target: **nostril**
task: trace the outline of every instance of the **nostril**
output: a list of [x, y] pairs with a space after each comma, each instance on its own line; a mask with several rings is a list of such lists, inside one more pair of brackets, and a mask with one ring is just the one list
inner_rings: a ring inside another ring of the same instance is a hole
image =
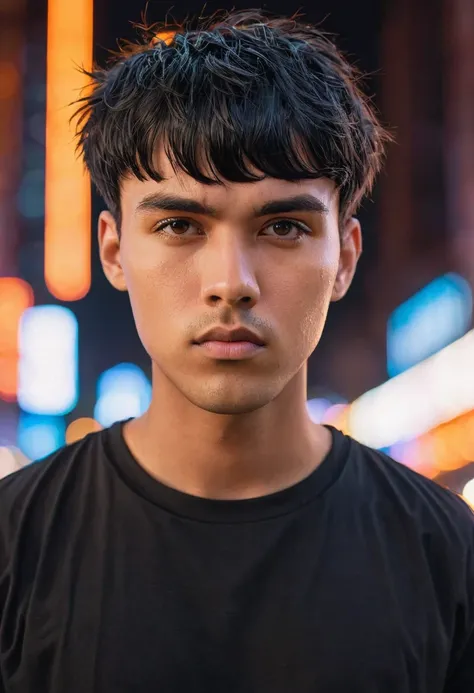
[[221, 302], [228, 304], [238, 305], [238, 304], [247, 306], [253, 304], [254, 298], [250, 295], [242, 295], [234, 298], [228, 297], [224, 295], [209, 294], [206, 299], [209, 304], [215, 305]]

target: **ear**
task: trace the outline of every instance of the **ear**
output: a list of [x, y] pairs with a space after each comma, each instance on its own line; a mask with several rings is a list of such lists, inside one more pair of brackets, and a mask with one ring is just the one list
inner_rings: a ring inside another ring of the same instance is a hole
[[362, 250], [362, 236], [360, 222], [354, 218], [350, 218], [345, 225], [341, 237], [341, 245], [339, 265], [332, 293], [331, 301], [336, 302], [343, 298], [351, 285]]
[[120, 291], [127, 291], [126, 283], [120, 259], [120, 242], [119, 235], [113, 215], [108, 211], [102, 211], [99, 217], [98, 226], [98, 237], [100, 258], [104, 273], [112, 286]]

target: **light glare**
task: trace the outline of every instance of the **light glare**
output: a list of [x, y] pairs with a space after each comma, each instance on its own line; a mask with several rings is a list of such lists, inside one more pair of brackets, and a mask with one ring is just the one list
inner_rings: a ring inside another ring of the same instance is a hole
[[27, 310], [22, 317], [20, 325], [20, 353], [18, 403], [24, 411], [34, 414], [63, 415], [69, 412], [75, 407], [78, 397], [78, 324], [75, 316], [69, 309], [59, 306], [38, 306]]
[[387, 328], [387, 364], [388, 374], [393, 377], [422, 361], [462, 336], [470, 327], [472, 315], [472, 291], [468, 283], [460, 276], [454, 273], [450, 273], [433, 281], [397, 308], [390, 317]]
[[74, 109], [69, 104], [76, 102], [88, 79], [79, 71], [78, 66], [83, 66], [90, 71], [92, 67], [93, 35], [93, 0], [76, 0], [69, 2], [62, 0], [48, 0], [47, 50], [47, 71], [45, 213], [45, 280], [49, 290], [57, 299], [71, 301], [82, 298], [89, 291], [91, 279], [91, 193], [89, 176], [75, 152], [74, 131], [69, 121]]
[[474, 508], [474, 479], [471, 479], [465, 486], [462, 494], [466, 501]]
[[428, 359], [390, 380], [364, 394], [350, 405], [348, 420], [350, 434], [362, 443], [375, 448], [385, 448], [401, 441], [412, 440], [443, 423], [474, 409], [474, 370], [472, 356], [474, 352], [474, 329], [463, 337]]
[[151, 398], [151, 385], [142, 370], [137, 365], [124, 363], [116, 366], [103, 373], [99, 379], [97, 390], [97, 401], [94, 411], [94, 419], [105, 427], [111, 426], [115, 422], [137, 417], [143, 414], [148, 408]]
[[18, 446], [25, 456], [34, 462], [54, 452], [65, 444], [65, 425], [64, 420], [58, 417], [47, 417], [28, 414], [22, 414], [20, 417], [18, 431]]

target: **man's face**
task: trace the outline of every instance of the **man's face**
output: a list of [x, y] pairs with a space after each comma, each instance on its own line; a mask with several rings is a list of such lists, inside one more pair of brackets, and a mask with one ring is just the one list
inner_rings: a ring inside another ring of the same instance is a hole
[[[160, 183], [128, 177], [122, 183], [122, 223], [120, 243], [111, 214], [103, 211], [99, 224], [100, 253], [105, 273], [116, 289], [128, 291], [139, 336], [154, 365], [155, 377], [164, 378], [191, 403], [212, 413], [231, 414], [251, 412], [274, 400], [302, 370], [321, 337], [330, 301], [340, 299], [349, 287], [360, 252], [360, 227], [353, 219], [342, 232], [342, 246], [338, 221], [338, 197], [332, 182], [326, 179], [292, 182], [268, 178], [258, 182], [205, 186], [183, 173], [176, 174], [163, 154], [159, 163], [166, 180]], [[264, 346], [241, 345], [228, 351], [213, 340], [198, 344], [205, 332], [217, 326], [229, 331], [242, 326], [258, 334]]]

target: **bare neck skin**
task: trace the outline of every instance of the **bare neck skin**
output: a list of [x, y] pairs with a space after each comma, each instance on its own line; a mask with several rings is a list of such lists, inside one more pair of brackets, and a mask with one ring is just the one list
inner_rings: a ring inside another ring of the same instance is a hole
[[157, 368], [153, 368], [153, 396], [150, 408], [143, 416], [128, 423], [124, 428], [124, 437], [134, 457], [149, 474], [166, 485], [191, 495], [210, 499], [235, 500], [264, 496], [294, 485], [309, 475], [327, 455], [331, 446], [331, 434], [325, 427], [316, 425], [309, 419], [306, 409], [306, 363], [279, 395], [267, 405], [248, 414], [224, 415], [207, 412], [189, 402]]

